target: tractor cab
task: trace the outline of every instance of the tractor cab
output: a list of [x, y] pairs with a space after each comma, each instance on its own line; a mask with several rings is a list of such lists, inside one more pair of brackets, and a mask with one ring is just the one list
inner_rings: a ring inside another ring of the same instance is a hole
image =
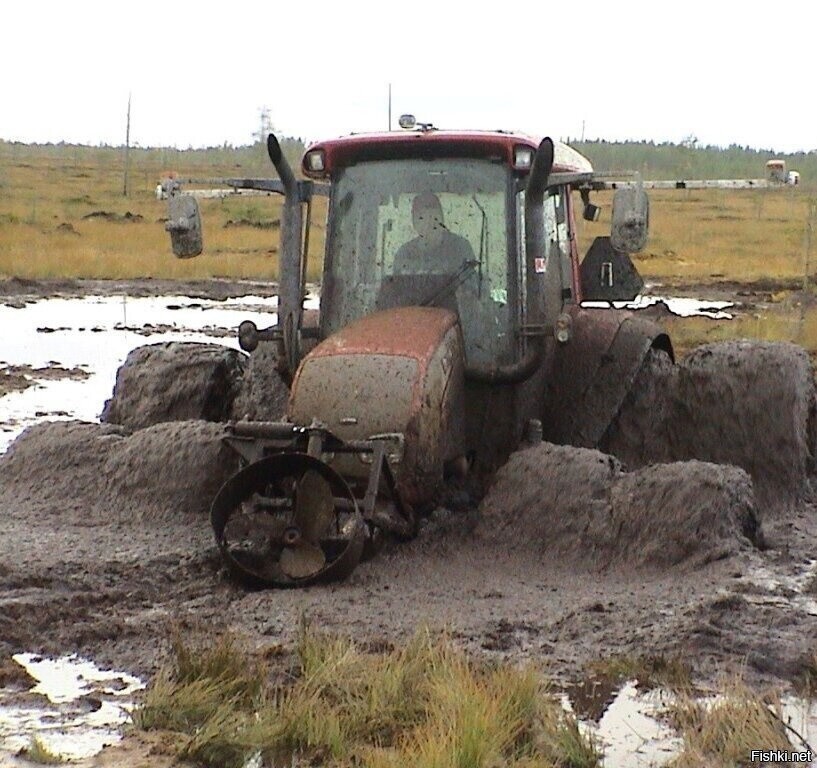
[[[498, 132], [446, 132], [427, 129], [347, 137], [312, 145], [303, 158], [303, 171], [309, 178], [330, 181], [328, 225], [321, 301], [320, 334], [323, 339], [372, 312], [405, 306], [442, 307], [457, 313], [462, 331], [467, 366], [477, 371], [512, 365], [525, 357], [527, 344], [524, 331], [528, 314], [525, 249], [525, 184], [538, 144], [528, 137]], [[552, 293], [557, 316], [564, 301], [577, 301], [580, 295], [570, 201], [564, 187], [549, 188], [542, 204], [545, 250], [534, 266], [534, 274], [547, 275], [558, 285]], [[590, 163], [565, 145], [557, 144], [553, 172], [591, 173]]]

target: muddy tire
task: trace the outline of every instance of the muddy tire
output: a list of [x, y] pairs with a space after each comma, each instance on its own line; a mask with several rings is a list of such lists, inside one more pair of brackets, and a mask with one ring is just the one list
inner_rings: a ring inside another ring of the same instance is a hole
[[751, 479], [743, 469], [696, 461], [654, 465], [627, 473], [616, 458], [596, 450], [544, 443], [515, 452], [497, 474], [493, 485], [481, 503], [478, 533], [500, 551], [529, 550], [539, 557], [576, 570], [601, 570], [614, 567], [623, 571], [681, 566], [695, 568], [763, 544]]
[[804, 349], [792, 344], [751, 341], [732, 341], [705, 345], [694, 350], [677, 365], [650, 353], [618, 416], [599, 447], [621, 459], [630, 468], [654, 463], [693, 459], [741, 467], [751, 475], [758, 499], [765, 509], [788, 505], [807, 495], [817, 453], [817, 397], [815, 393], [814, 372]]
[[142, 346], [132, 350], [118, 371], [112, 397], [106, 402], [100, 418], [102, 422], [121, 425], [134, 430], [165, 422], [191, 420], [225, 421], [230, 418], [234, 402], [240, 390], [246, 366], [246, 356], [238, 351], [221, 345], [184, 342], [170, 342]]

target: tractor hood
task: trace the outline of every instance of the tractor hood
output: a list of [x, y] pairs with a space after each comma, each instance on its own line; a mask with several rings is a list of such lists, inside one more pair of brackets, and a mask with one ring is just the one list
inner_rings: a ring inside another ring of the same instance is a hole
[[320, 344], [304, 358], [293, 382], [289, 406], [289, 417], [295, 424], [308, 425], [314, 419], [321, 421], [341, 439], [365, 439], [374, 434], [403, 431], [421, 406], [422, 391], [431, 360], [447, 333], [457, 325], [457, 318], [453, 312], [438, 308], [404, 307], [377, 312], [353, 322]]
[[461, 334], [456, 315], [447, 309], [422, 307], [401, 307], [377, 312], [355, 321], [321, 343], [304, 358], [293, 381], [289, 405], [289, 420], [306, 427], [316, 419], [342, 440], [351, 441], [387, 435], [401, 446], [394, 463], [398, 481], [412, 504], [441, 480], [442, 463], [464, 452], [464, 359]]

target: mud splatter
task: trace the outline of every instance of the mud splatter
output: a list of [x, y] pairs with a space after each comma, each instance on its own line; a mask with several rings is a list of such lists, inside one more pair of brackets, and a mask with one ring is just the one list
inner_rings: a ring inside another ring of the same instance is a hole
[[31, 386], [36, 385], [37, 381], [49, 380], [70, 379], [80, 380], [88, 378], [89, 372], [79, 367], [67, 368], [55, 364], [48, 366], [36, 368], [29, 365], [12, 365], [0, 369], [0, 397], [10, 392], [22, 391]]

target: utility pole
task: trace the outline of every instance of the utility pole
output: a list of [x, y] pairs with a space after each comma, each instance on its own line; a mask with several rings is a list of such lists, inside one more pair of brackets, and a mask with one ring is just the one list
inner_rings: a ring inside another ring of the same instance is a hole
[[390, 131], [392, 130], [392, 86], [390, 82], [388, 85], [388, 126], [387, 130]]
[[260, 160], [262, 167], [266, 168], [267, 158], [266, 146], [267, 136], [273, 129], [271, 117], [271, 110], [265, 105], [259, 109], [259, 126], [258, 133], [256, 134], [261, 152], [260, 153]]
[[804, 242], [804, 262], [803, 291], [806, 292], [809, 286], [809, 276], [811, 265], [811, 254], [813, 245], [815, 224], [817, 220], [817, 200], [811, 199], [809, 202], [809, 209], [806, 222]]
[[124, 173], [123, 196], [128, 197], [129, 168], [130, 158], [129, 153], [130, 143], [129, 139], [130, 133], [131, 98], [131, 93], [129, 92], [127, 111], [126, 124], [125, 158], [124, 163]]

